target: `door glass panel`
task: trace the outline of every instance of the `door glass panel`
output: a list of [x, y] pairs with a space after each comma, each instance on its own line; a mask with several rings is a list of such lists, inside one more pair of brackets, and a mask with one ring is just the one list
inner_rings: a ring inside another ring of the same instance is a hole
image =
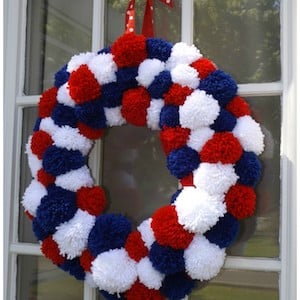
[[20, 255], [18, 258], [17, 289], [17, 300], [60, 300], [83, 300], [83, 282], [76, 279], [67, 273], [61, 270], [44, 257]]
[[53, 86], [53, 76], [60, 68], [66, 64], [73, 55], [81, 52], [90, 51], [91, 47], [92, 25], [92, 0], [88, 0], [84, 1], [84, 6], [82, 0], [72, 0], [72, 6], [69, 0], [42, 0], [44, 1], [29, 0], [27, 7], [26, 52], [25, 75], [25, 82], [24, 91], [26, 95], [39, 94], [49, 87]]
[[205, 56], [211, 59], [223, 70], [231, 74], [239, 83], [258, 82], [270, 82], [280, 80], [280, 0], [268, 1], [270, 0], [245, 0], [241, 1], [227, 0], [222, 1], [218, 0], [194, 0], [194, 43], [201, 51]]
[[200, 283], [198, 288], [189, 297], [190, 300], [242, 300], [274, 300], [279, 299], [278, 285], [279, 279], [278, 273], [272, 272], [244, 271], [227, 269], [229, 270], [222, 270], [217, 277], [208, 283]]

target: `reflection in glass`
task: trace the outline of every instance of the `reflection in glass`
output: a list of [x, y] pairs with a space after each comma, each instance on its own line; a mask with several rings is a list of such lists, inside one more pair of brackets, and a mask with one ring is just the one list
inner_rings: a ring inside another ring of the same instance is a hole
[[278, 285], [279, 277], [278, 273], [272, 272], [245, 271], [237, 270], [231, 270], [227, 269], [220, 272], [218, 276], [208, 283], [200, 283], [198, 289], [193, 292], [189, 298], [191, 300], [266, 300], [274, 300], [279, 299]]
[[201, 51], [205, 56], [211, 59], [217, 64], [219, 68], [231, 74], [239, 83], [258, 82], [270, 82], [280, 80], [280, 0], [245, 0], [241, 1], [229, 0], [194, 0], [194, 43]]
[[78, 280], [61, 270], [50, 261], [43, 257], [19, 255], [18, 257], [17, 290], [17, 300], [83, 300], [83, 282]]

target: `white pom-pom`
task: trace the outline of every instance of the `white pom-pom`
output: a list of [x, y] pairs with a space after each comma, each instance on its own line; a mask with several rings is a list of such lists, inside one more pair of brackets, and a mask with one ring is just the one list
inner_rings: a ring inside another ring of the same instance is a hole
[[198, 129], [198, 128], [211, 125], [219, 115], [220, 109], [218, 102], [210, 95], [206, 94], [205, 91], [199, 90], [195, 90], [192, 94], [187, 97], [183, 105], [179, 106], [179, 113], [180, 123], [182, 127], [189, 128], [193, 130]]
[[173, 69], [176, 65], [181, 64], [186, 64], [188, 65], [192, 63], [202, 57], [202, 55], [199, 50], [194, 45], [190, 46], [183, 42], [179, 42], [174, 45], [171, 52], [171, 55], [168, 60], [166, 64], [166, 68], [169, 70]]
[[193, 68], [189, 66], [184, 64], [180, 64], [171, 70], [171, 73], [172, 81], [182, 86], [188, 86], [189, 88], [196, 89], [199, 85], [200, 81], [198, 76], [198, 72]]
[[226, 212], [226, 206], [223, 202], [224, 198], [224, 195], [210, 195], [204, 191], [193, 187], [184, 187], [180, 194], [178, 195], [176, 200], [174, 204], [175, 205], [178, 217], [178, 222], [187, 230], [194, 233], [204, 233], [217, 223], [218, 219], [223, 216]]
[[151, 246], [155, 240], [154, 234], [152, 229], [151, 226], [152, 218], [150, 218], [148, 219], [143, 221], [137, 228], [137, 230], [141, 233], [142, 239], [144, 242], [147, 248], [150, 249]]
[[57, 176], [55, 182], [56, 185], [68, 190], [75, 192], [82, 187], [89, 187], [93, 186], [93, 179], [90, 174], [90, 172], [87, 166], [84, 166], [78, 169], [74, 170], [73, 170], [64, 174]]
[[264, 149], [264, 134], [263, 134], [259, 124], [250, 116], [244, 116], [239, 118], [238, 117], [237, 122], [235, 128], [233, 129], [233, 133], [239, 140], [242, 146], [245, 151], [251, 151], [258, 155], [262, 153]]
[[55, 134], [55, 133], [59, 128], [60, 127], [56, 125], [51, 117], [46, 117], [48, 118], [43, 118], [40, 123], [40, 130], [42, 130], [46, 132], [51, 136]]
[[141, 259], [137, 265], [137, 271], [140, 282], [150, 289], [154, 289], [158, 290], [162, 285], [162, 282], [164, 278], [164, 274], [161, 273], [154, 269], [150, 260], [148, 257], [145, 257]]
[[150, 105], [147, 109], [147, 127], [153, 130], [158, 130], [159, 128], [160, 112], [164, 105], [164, 101], [161, 99], [152, 99], [150, 103]]
[[58, 89], [57, 94], [57, 101], [62, 104], [67, 105], [65, 106], [75, 107], [76, 103], [75, 102], [71, 97], [69, 93], [68, 83], [65, 83]]
[[111, 294], [116, 293], [120, 293], [124, 292], [130, 288], [137, 278], [136, 263], [128, 256], [127, 252], [123, 249], [115, 249], [99, 254], [93, 262], [91, 267], [93, 278], [99, 289], [104, 290]]
[[208, 140], [212, 138], [213, 134], [215, 133], [211, 128], [207, 127], [204, 127], [194, 130], [191, 131], [187, 145], [198, 152], [200, 152], [201, 151], [203, 146], [205, 145]]
[[236, 174], [234, 168], [232, 164], [228, 164], [216, 163], [217, 164], [209, 163], [201, 163], [199, 167], [193, 172], [194, 176], [194, 185], [198, 188], [204, 190], [208, 193], [213, 195], [226, 193], [230, 187], [236, 183], [239, 177]]
[[25, 147], [25, 153], [27, 154], [29, 167], [33, 178], [37, 178], [37, 173], [42, 167], [42, 160], [39, 159], [36, 155], [32, 153], [31, 147], [31, 143], [32, 137], [31, 135], [28, 140], [28, 142]]
[[107, 125], [112, 127], [113, 126], [120, 126], [126, 123], [126, 121], [123, 117], [121, 113], [121, 107], [117, 107], [111, 108], [104, 107], [104, 109], [106, 120]]
[[139, 66], [138, 73], [138, 77], [137, 75], [136, 79], [140, 85], [146, 87], [147, 89], [157, 75], [165, 69], [165, 63], [157, 59], [145, 59]]
[[193, 279], [199, 280], [201, 281], [210, 279], [217, 275], [224, 263], [225, 257], [225, 249], [221, 249], [216, 245], [211, 243], [203, 236], [199, 235], [195, 235], [192, 242], [190, 243], [189, 247], [185, 250], [184, 254], [186, 270], [187, 274]]
[[89, 214], [85, 211], [78, 209], [76, 213], [72, 219], [60, 225], [56, 228], [57, 230], [53, 236], [53, 238], [57, 243], [59, 247], [61, 255], [66, 255], [68, 259], [72, 259], [76, 257], [81, 255], [82, 251], [86, 248], [89, 234], [93, 226], [94, 226], [96, 217]]
[[93, 276], [90, 272], [86, 272], [85, 275], [85, 282], [92, 288], [97, 288], [97, 284], [94, 281]]
[[88, 64], [90, 60], [94, 57], [95, 57], [96, 54], [91, 52], [87, 52], [85, 53], [81, 53], [73, 56], [69, 62], [68, 63], [67, 68], [67, 72], [71, 73], [72, 72], [76, 70], [83, 64]]
[[117, 66], [113, 59], [113, 55], [109, 53], [107, 54], [103, 53], [96, 56], [89, 61], [88, 66], [89, 68], [93, 73], [98, 82], [102, 85], [117, 81], [116, 75], [117, 67]]
[[80, 134], [79, 129], [77, 128], [73, 128], [69, 126], [63, 126], [58, 129], [57, 130], [52, 137], [53, 140], [55, 145], [59, 147], [68, 149], [69, 150], [77, 150], [81, 151], [83, 155], [87, 155], [91, 148], [93, 144], [93, 142], [84, 136]]
[[36, 217], [36, 211], [38, 207], [40, 204], [42, 198], [47, 195], [47, 191], [45, 187], [42, 184], [35, 180], [32, 180], [30, 184], [25, 191], [25, 192], [23, 196], [22, 205], [24, 206], [25, 210], [29, 212], [32, 216]]

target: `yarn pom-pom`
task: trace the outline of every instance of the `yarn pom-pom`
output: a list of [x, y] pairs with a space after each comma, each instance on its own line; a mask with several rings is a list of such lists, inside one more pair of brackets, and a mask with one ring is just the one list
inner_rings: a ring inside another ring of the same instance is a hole
[[104, 108], [111, 108], [120, 106], [122, 101], [122, 96], [123, 92], [120, 86], [117, 82], [112, 82], [102, 86], [101, 98], [101, 102]]
[[37, 155], [39, 159], [42, 159], [43, 154], [48, 147], [52, 145], [53, 141], [51, 137], [47, 132], [40, 130], [33, 133], [35, 134], [32, 135], [31, 144], [31, 149], [33, 154]]
[[234, 218], [231, 214], [227, 213], [223, 216], [225, 217], [220, 218], [216, 225], [204, 234], [205, 236], [209, 241], [209, 242], [213, 243], [217, 245], [221, 248], [225, 248], [229, 246], [230, 246], [237, 236], [239, 229], [239, 223], [236, 218]]
[[172, 80], [171, 75], [169, 71], [164, 70], [157, 75], [155, 77], [151, 84], [149, 85], [148, 90], [148, 91], [152, 98], [157, 99], [162, 98], [164, 93], [165, 93], [168, 91], [172, 84]]
[[131, 230], [131, 225], [127, 218], [121, 215], [111, 214], [105, 214], [97, 217], [95, 225], [91, 231], [88, 240], [88, 248], [94, 256], [96, 256], [101, 253], [113, 249], [120, 248], [124, 246], [127, 238]]
[[252, 216], [254, 214], [256, 203], [256, 195], [253, 189], [253, 188], [246, 186], [238, 184], [236, 184], [230, 188], [225, 197], [225, 202], [227, 207], [227, 211], [233, 215], [233, 216], [239, 220]]
[[67, 125], [74, 128], [76, 127], [77, 119], [74, 108], [70, 107], [63, 104], [60, 104], [56, 105], [52, 112], [51, 117], [56, 125], [60, 126], [64, 126]]
[[172, 80], [175, 84], [179, 84], [182, 86], [186, 86], [190, 88], [195, 89], [199, 86], [199, 80], [197, 71], [193, 68], [187, 65], [181, 64], [175, 67], [171, 70], [171, 74]]
[[84, 280], [85, 278], [85, 272], [83, 268], [81, 267], [80, 263], [79, 258], [75, 258], [71, 260], [65, 260], [65, 262], [59, 266], [61, 269], [67, 272], [69, 272], [69, 274], [73, 276], [78, 280]]
[[154, 234], [152, 229], [151, 226], [152, 218], [151, 218], [144, 220], [137, 228], [140, 233], [141, 233], [142, 239], [147, 247], [149, 250], [152, 244], [155, 240]]
[[161, 295], [159, 291], [147, 288], [145, 285], [138, 281], [136, 281], [132, 286], [125, 294], [126, 299], [131, 300], [140, 300], [144, 299], [151, 300], [162, 300], [164, 299], [162, 295]]
[[178, 224], [178, 218], [177, 213], [174, 206], [169, 205], [163, 207], [159, 209], [153, 214], [152, 219], [151, 226], [153, 230], [155, 238], [159, 244], [165, 246], [169, 246], [175, 249], [185, 249], [189, 244], [193, 238], [193, 234], [185, 230], [182, 225]]
[[192, 67], [197, 70], [197, 71], [199, 75], [200, 79], [204, 79], [212, 72], [216, 70], [216, 67], [214, 63], [210, 60], [206, 58], [201, 58], [191, 64], [191, 68]]
[[164, 246], [159, 245], [157, 242], [154, 242], [151, 247], [149, 254], [149, 258], [154, 268], [160, 272], [164, 274], [174, 274], [183, 271], [185, 267], [185, 263], [183, 255], [184, 251], [182, 250], [177, 250], [170, 247]]
[[88, 249], [86, 249], [81, 253], [80, 260], [80, 264], [86, 272], [90, 272], [91, 270], [91, 268], [92, 262], [95, 258]]
[[161, 111], [160, 116], [159, 124], [160, 128], [167, 127], [175, 127], [179, 125], [179, 109], [177, 106], [171, 105], [167, 105], [163, 107]]
[[123, 91], [133, 88], [137, 87], [138, 85], [136, 78], [138, 75], [138, 67], [124, 67], [126, 68], [121, 68], [116, 72], [117, 80], [117, 84], [119, 88]]
[[201, 151], [203, 146], [205, 145], [208, 140], [210, 140], [215, 132], [210, 128], [208, 127], [201, 127], [201, 128], [194, 130], [191, 131], [187, 145], [198, 152], [200, 152]]
[[150, 103], [150, 105], [147, 110], [147, 127], [153, 130], [159, 130], [159, 126], [160, 116], [162, 109], [164, 105], [164, 101], [161, 99], [152, 99]]
[[60, 249], [59, 251], [58, 245], [53, 239], [51, 235], [50, 236], [43, 240], [42, 244], [41, 245], [41, 250], [43, 254], [55, 264], [58, 265], [62, 264], [65, 260], [65, 259], [60, 253]]
[[206, 91], [207, 93], [212, 95], [219, 103], [221, 107], [225, 107], [232, 98], [236, 95], [237, 91], [237, 85], [230, 75], [221, 70], [216, 70], [211, 73], [205, 79], [200, 81], [200, 86], [198, 87], [202, 90]]
[[182, 86], [178, 84], [173, 84], [168, 91], [168, 92], [163, 95], [164, 99], [166, 105], [178, 105], [176, 106], [182, 105], [185, 101], [187, 96], [188, 96], [194, 91], [187, 86]]
[[178, 273], [166, 276], [163, 282], [162, 288], [160, 289], [161, 293], [169, 299], [172, 300], [180, 300], [185, 299], [186, 296], [189, 295], [195, 286], [195, 280], [191, 279], [185, 272], [181, 272], [179, 273]]
[[170, 153], [167, 158], [167, 166], [171, 174], [175, 176], [176, 178], [180, 179], [188, 175], [199, 166], [200, 160], [198, 153], [198, 152], [191, 148], [187, 146], [185, 146], [178, 149], [176, 149], [171, 152]]
[[179, 194], [181, 193], [182, 189], [177, 190], [173, 195], [172, 195], [170, 203], [171, 203], [171, 204], [175, 202]]
[[49, 235], [53, 233], [53, 232], [51, 233], [43, 229], [41, 225], [37, 220], [36, 218], [33, 218], [32, 223], [32, 228], [35, 236], [38, 241], [42, 241], [48, 237]]
[[161, 39], [157, 38], [148, 38], [146, 41], [147, 52], [148, 54], [148, 58], [153, 59], [158, 59], [165, 62], [169, 57], [171, 53], [173, 45], [171, 43]]
[[102, 137], [104, 133], [104, 129], [100, 128], [98, 129], [94, 129], [84, 124], [85, 123], [78, 122], [78, 127], [80, 134], [81, 134], [87, 138], [93, 140], [94, 140], [98, 139]]
[[222, 133], [215, 133], [211, 139], [207, 141], [207, 142], [203, 147], [200, 153], [201, 162], [216, 163], [220, 162], [224, 164], [232, 164], [238, 161], [242, 154], [243, 150], [239, 141], [231, 132], [226, 132]]
[[141, 62], [145, 60], [147, 56], [146, 47], [146, 38], [142, 35], [137, 35], [133, 33], [129, 33], [124, 35], [123, 35], [114, 42], [111, 48], [111, 52], [114, 57], [114, 60], [119, 68], [126, 67], [131, 67], [138, 66]]
[[67, 70], [67, 63], [66, 65], [62, 67], [59, 71], [55, 73], [54, 78], [54, 83], [55, 87], [59, 88], [61, 86], [67, 82], [69, 78], [70, 74]]
[[38, 114], [40, 118], [45, 118], [50, 116], [54, 108], [58, 102], [57, 101], [57, 89], [56, 87], [52, 87], [44, 92], [43, 93], [40, 98], [40, 100], [38, 106]]
[[55, 181], [55, 177], [50, 174], [46, 172], [44, 171], [46, 170], [40, 169], [37, 174], [37, 180], [41, 183], [46, 187], [54, 183]]
[[211, 128], [217, 132], [219, 132], [232, 131], [235, 126], [237, 121], [235, 117], [229, 112], [226, 110], [222, 108], [221, 109], [220, 114], [211, 126]]
[[106, 291], [102, 290], [99, 291], [102, 296], [107, 300], [124, 300], [126, 299], [124, 295], [124, 294], [117, 293], [111, 294]]
[[128, 236], [126, 241], [125, 248], [130, 258], [138, 262], [144, 257], [148, 255], [148, 250], [144, 243], [144, 241], [142, 239], [141, 233], [138, 231], [132, 231]]
[[226, 109], [227, 110], [233, 114], [236, 118], [251, 114], [250, 108], [248, 103], [241, 97], [237, 95], [227, 104]]

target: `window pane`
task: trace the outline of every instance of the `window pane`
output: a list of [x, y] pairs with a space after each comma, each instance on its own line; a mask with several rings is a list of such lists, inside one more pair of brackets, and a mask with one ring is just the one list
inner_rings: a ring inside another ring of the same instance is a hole
[[30, 108], [24, 108], [23, 112], [22, 135], [21, 159], [20, 164], [20, 193], [19, 200], [20, 198], [19, 213], [19, 241], [33, 243], [38, 243], [33, 233], [32, 228], [31, 222], [24, 212], [24, 208], [21, 203], [21, 200], [24, 194], [25, 189], [27, 188], [30, 183], [32, 179], [31, 174], [28, 163], [27, 156], [25, 153], [25, 147], [29, 137], [32, 133], [35, 122], [37, 118], [37, 107], [32, 107]]
[[[162, 38], [172, 42], [176, 42], [180, 41], [181, 33], [181, 1], [175, 0], [173, 9], [158, 1], [154, 1], [154, 27], [155, 37]], [[108, 0], [107, 4], [106, 21], [106, 37], [105, 42], [106, 46], [110, 45], [120, 36], [125, 32], [125, 13], [128, 5], [128, 1]], [[139, 34], [141, 33], [142, 24], [143, 20], [146, 1], [136, 1], [135, 7], [136, 27], [135, 32]]]
[[270, 272], [244, 271], [236, 270], [222, 270], [217, 277], [207, 284], [205, 283], [200, 284], [198, 289], [193, 292], [189, 298], [191, 300], [254, 300], [274, 300], [279, 299], [278, 285], [279, 279], [278, 273]]
[[114, 127], [109, 129], [104, 141], [104, 146], [103, 185], [106, 190], [109, 200], [109, 212], [121, 213], [127, 216], [133, 221], [134, 225], [138, 225], [142, 221], [151, 216], [156, 209], [169, 203], [172, 195], [176, 192], [178, 186], [177, 179], [169, 174], [166, 164], [166, 158], [161, 147], [158, 132], [154, 132], [147, 128], [137, 127], [130, 125], [119, 127]]
[[223, 70], [233, 75], [236, 80], [241, 83], [254, 82], [268, 82], [280, 80], [280, 0], [243, 0], [239, 1], [233, 0], [194, 0], [194, 43], [201, 51], [205, 56], [211, 59]]
[[60, 300], [83, 300], [83, 282], [77, 280], [67, 273], [59, 269], [48, 260], [43, 257], [19, 255], [18, 257], [17, 292], [17, 300]]
[[227, 253], [231, 255], [274, 257], [279, 257], [279, 233], [280, 201], [280, 142], [281, 106], [280, 97], [254, 97], [246, 99], [250, 104], [254, 117], [261, 125], [265, 136], [265, 149], [260, 158], [263, 166], [263, 172], [261, 180], [256, 188], [257, 198], [257, 207], [255, 216], [244, 220], [240, 222], [241, 227], [238, 238], [234, 244], [228, 249]]
[[27, 25], [26, 58], [25, 83], [24, 90], [25, 94], [41, 94], [42, 91], [52, 86], [54, 74], [63, 66], [67, 63], [72, 56], [80, 52], [90, 51], [91, 47], [92, 17], [92, 0], [87, 0], [83, 2], [80, 0], [72, 0], [72, 6], [69, 0], [53, 0], [43, 1], [29, 0], [27, 8]]

